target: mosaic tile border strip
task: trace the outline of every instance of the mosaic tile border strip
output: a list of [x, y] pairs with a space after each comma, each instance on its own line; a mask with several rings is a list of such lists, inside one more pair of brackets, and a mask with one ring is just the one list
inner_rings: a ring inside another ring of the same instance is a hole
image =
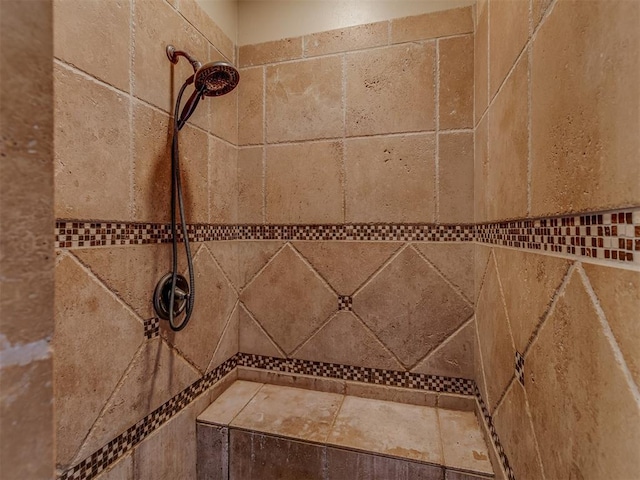
[[511, 467], [507, 456], [501, 443], [493, 422], [492, 418], [478, 388], [474, 382], [474, 393], [482, 414], [491, 436], [491, 440], [497, 452], [504, 471], [507, 475], [508, 480], [517, 480]]
[[341, 295], [339, 296], [338, 297], [338, 310], [343, 311], [352, 311], [353, 309], [353, 300], [352, 296], [345, 296]]
[[521, 385], [524, 386], [525, 380], [524, 373], [525, 363], [525, 359], [523, 355], [516, 351], [515, 356], [515, 375]]
[[147, 339], [150, 339], [159, 336], [160, 325], [160, 321], [158, 318], [154, 317], [144, 321], [144, 334]]

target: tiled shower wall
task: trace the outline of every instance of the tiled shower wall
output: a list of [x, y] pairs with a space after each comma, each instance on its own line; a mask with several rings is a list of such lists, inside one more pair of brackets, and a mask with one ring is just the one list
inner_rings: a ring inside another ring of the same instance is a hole
[[[589, 2], [562, 0], [487, 0], [477, 3], [475, 50], [475, 219], [477, 223], [640, 206], [640, 114], [638, 100], [640, 96], [640, 3], [627, 1]], [[477, 243], [475, 265], [477, 341], [476, 379], [517, 479], [602, 478], [636, 479], [640, 466], [636, 446], [640, 444], [639, 345], [640, 274], [636, 265], [627, 267], [618, 260], [571, 259]], [[630, 255], [638, 255], [637, 213], [593, 217], [593, 230], [627, 231]], [[518, 372], [514, 368], [516, 355], [520, 358]]]
[[[239, 87], [238, 223], [269, 225], [296, 224], [398, 224], [417, 223], [470, 224], [473, 219], [473, 14], [471, 7], [347, 28], [238, 48], [242, 82]], [[323, 241], [238, 242], [240, 315], [239, 347], [242, 352], [469, 378], [473, 377], [473, 244], [458, 242], [331, 241], [331, 237]]]
[[[166, 223], [169, 219], [170, 175], [170, 110], [178, 88], [193, 71], [185, 58], [173, 67], [164, 54], [167, 43], [186, 50], [203, 62], [223, 59], [234, 63], [235, 45], [192, 0], [169, 2], [158, 0], [54, 0], [55, 171], [55, 213], [57, 218], [100, 223], [111, 222]], [[54, 365], [57, 465], [60, 472], [84, 459], [237, 352], [237, 322], [240, 314], [236, 289], [211, 253], [211, 246], [202, 242], [193, 244], [198, 305], [188, 329], [177, 335], [157, 326], [150, 298], [159, 278], [170, 269], [170, 245], [160, 244], [58, 249], [55, 270], [55, 304]], [[237, 92], [217, 99], [205, 99], [181, 134], [181, 160], [188, 223], [236, 223]], [[195, 478], [195, 409], [187, 408], [155, 435], [128, 452], [112, 478]], [[175, 442], [180, 459], [169, 456], [167, 442]], [[183, 255], [179, 265], [187, 266]]]

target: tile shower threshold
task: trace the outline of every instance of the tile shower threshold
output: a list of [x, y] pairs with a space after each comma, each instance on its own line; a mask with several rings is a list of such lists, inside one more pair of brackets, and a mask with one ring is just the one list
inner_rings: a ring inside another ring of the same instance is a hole
[[494, 477], [486, 445], [474, 413], [400, 403], [238, 380], [198, 417], [198, 478], [242, 480], [251, 478], [270, 479], [406, 479], [453, 480], [489, 479]]

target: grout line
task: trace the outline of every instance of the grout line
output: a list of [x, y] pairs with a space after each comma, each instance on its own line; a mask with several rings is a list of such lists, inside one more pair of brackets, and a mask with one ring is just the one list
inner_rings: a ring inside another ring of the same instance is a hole
[[494, 416], [503, 404], [508, 392], [512, 387], [515, 383], [519, 383], [514, 372], [508, 381], [506, 386], [500, 395], [493, 409], [492, 417]]
[[263, 65], [262, 70], [263, 81], [262, 84], [262, 111], [263, 128], [262, 153], [262, 220], [265, 225], [267, 222], [267, 188], [266, 184], [267, 166], [267, 107], [266, 99], [267, 79], [267, 67]]
[[546, 480], [546, 475], [544, 470], [544, 466], [542, 460], [542, 456], [539, 445], [536, 432], [533, 423], [533, 418], [530, 407], [527, 392], [525, 387], [521, 385], [523, 392], [524, 399], [525, 403], [525, 414], [527, 415], [533, 438], [536, 455], [536, 459], [542, 473], [542, 480]]
[[237, 296], [235, 303], [229, 315], [224, 324], [222, 331], [214, 349], [212, 353], [211, 352], [211, 357], [204, 371], [204, 375], [208, 373], [216, 367], [210, 368], [217, 354], [223, 346], [223, 341], [231, 325], [234, 313], [238, 312], [239, 308], [240, 302]]
[[532, 85], [533, 51], [532, 45], [529, 45], [527, 52], [528, 56], [527, 81], [527, 107], [528, 123], [527, 127], [528, 141], [528, 151], [527, 174], [527, 216], [531, 216], [532, 206], [532, 171], [533, 167], [532, 120]]
[[[257, 395], [267, 383], [262, 383], [260, 387], [261, 388], [258, 388], [244, 405], [231, 419], [227, 424], [226, 423], [227, 428], [231, 428], [231, 423], [238, 417]], [[259, 382], [251, 382], [254, 383], [261, 383]]]
[[342, 212], [343, 222], [346, 222], [347, 216], [347, 188], [346, 165], [347, 146], [346, 145], [346, 106], [347, 74], [346, 76], [347, 65], [346, 54], [343, 54], [342, 59], [342, 96], [341, 100], [342, 102], [343, 124], [342, 149], [341, 168], [341, 176], [343, 192], [342, 193]]
[[495, 255], [495, 250], [492, 250], [490, 257], [490, 259], [493, 258], [493, 264], [495, 268], [496, 276], [497, 281], [502, 305], [505, 315], [507, 321], [508, 333], [511, 341], [511, 345], [513, 349], [514, 355], [517, 350], [514, 339], [513, 334], [513, 328], [511, 323], [510, 315], [506, 303], [505, 295], [504, 290], [503, 283], [501, 279], [500, 270], [497, 263], [497, 259]]
[[303, 339], [290, 353], [286, 355], [286, 358], [294, 358], [297, 353], [323, 330], [325, 326], [326, 326], [337, 316], [340, 311], [336, 308], [329, 316], [329, 317], [315, 328], [309, 333], [307, 338]]
[[410, 245], [408, 242], [403, 242], [392, 242], [394, 243], [398, 243], [402, 244], [397, 249], [393, 251], [390, 255], [369, 277], [363, 281], [359, 287], [351, 294], [352, 299], [358, 294], [383, 270], [398, 256]]
[[340, 403], [340, 404], [337, 409], [335, 415], [327, 432], [327, 434], [323, 441], [323, 443], [328, 444], [324, 447], [329, 446], [328, 440], [333, 431], [334, 427], [339, 415], [348, 394], [344, 393], [340, 395], [342, 396]]
[[240, 305], [250, 319], [255, 325], [258, 329], [271, 343], [280, 354], [283, 358], [287, 358], [287, 355], [262, 325], [244, 303], [240, 301]]
[[131, 0], [130, 5], [129, 42], [129, 165], [129, 176], [129, 202], [130, 218], [136, 218], [137, 199], [135, 193], [135, 177], [136, 167], [135, 144], [134, 137], [135, 133], [134, 128], [134, 75], [135, 53], [134, 41], [135, 27], [134, 14], [135, 0]]
[[434, 348], [416, 362], [414, 366], [409, 369], [412, 371], [421, 363], [427, 360], [439, 350], [448, 344], [452, 339], [456, 335], [473, 322], [475, 315], [473, 314], [453, 331], [442, 341]]
[[[348, 136], [318, 137], [306, 139], [274, 142], [266, 142], [266, 146], [282, 146], [297, 145], [309, 143], [332, 142], [339, 141], [344, 139], [349, 140], [355, 140], [364, 139], [404, 136], [402, 137], [432, 134], [436, 134], [436, 130], [420, 130], [418, 131], [394, 132], [389, 133], [364, 135]], [[458, 133], [458, 130], [444, 130], [440, 133]]]
[[435, 93], [434, 91], [435, 100], [434, 104], [435, 108], [435, 147], [435, 187], [434, 192], [435, 200], [434, 205], [435, 209], [434, 216], [435, 223], [439, 223], [440, 215], [440, 165], [439, 167], [440, 153], [439, 131], [440, 123], [440, 110], [439, 106], [440, 100], [440, 40], [438, 39], [435, 43], [436, 56], [435, 63]]
[[403, 371], [409, 372], [409, 368], [404, 365], [404, 364], [394, 352], [388, 347], [385, 344], [372, 329], [372, 328], [368, 326], [364, 320], [359, 316], [355, 310], [351, 310], [350, 312], [367, 332], [372, 336], [374, 340], [378, 342], [379, 346], [389, 355], [389, 357], [396, 361], [399, 366], [405, 370]]

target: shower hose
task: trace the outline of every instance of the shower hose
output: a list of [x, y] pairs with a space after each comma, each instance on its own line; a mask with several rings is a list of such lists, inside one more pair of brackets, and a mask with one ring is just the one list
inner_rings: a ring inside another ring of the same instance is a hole
[[[195, 299], [195, 278], [192, 257], [186, 224], [180, 173], [179, 150], [179, 132], [195, 109], [199, 95], [194, 103], [188, 101], [188, 112], [179, 115], [182, 96], [187, 86], [193, 83], [193, 75], [182, 86], [177, 97], [174, 113], [171, 159], [172, 185], [171, 192], [171, 224], [172, 246], [172, 272], [168, 314], [170, 327], [174, 331], [179, 331], [185, 328], [192, 316]], [[187, 259], [189, 279], [189, 291], [186, 295], [186, 303], [185, 316], [181, 323], [176, 323], [174, 307], [176, 297], [178, 269], [178, 241], [176, 215], [176, 202], [180, 213], [181, 229]]]

